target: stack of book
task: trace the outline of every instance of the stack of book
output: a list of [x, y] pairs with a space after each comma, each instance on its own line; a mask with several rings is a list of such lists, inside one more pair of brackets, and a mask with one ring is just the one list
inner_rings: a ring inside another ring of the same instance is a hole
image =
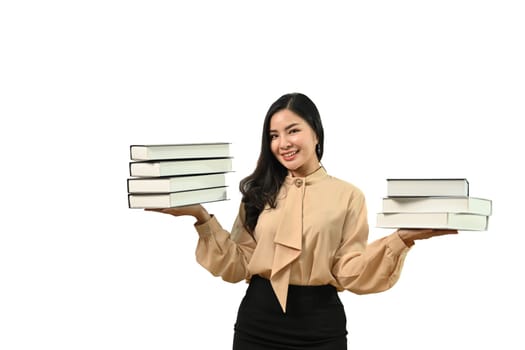
[[433, 179], [399, 178], [397, 179], [387, 179], [387, 196], [382, 199], [382, 211], [377, 214], [377, 227], [384, 228], [418, 228], [449, 229], [473, 231], [484, 231], [488, 229], [489, 217], [492, 213], [492, 201], [484, 198], [473, 197], [469, 196], [469, 182], [464, 178], [437, 178]]
[[127, 179], [128, 201], [129, 208], [165, 208], [182, 206], [194, 204], [227, 200], [228, 198], [226, 173], [233, 171], [230, 143], [217, 142], [215, 143], [158, 144], [130, 146], [129, 178]]

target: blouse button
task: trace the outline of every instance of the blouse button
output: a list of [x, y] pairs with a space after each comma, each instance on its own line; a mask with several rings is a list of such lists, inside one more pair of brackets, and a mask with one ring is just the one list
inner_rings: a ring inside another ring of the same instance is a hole
[[295, 184], [297, 187], [301, 187], [303, 183], [303, 180], [301, 179], [297, 179], [295, 180]]

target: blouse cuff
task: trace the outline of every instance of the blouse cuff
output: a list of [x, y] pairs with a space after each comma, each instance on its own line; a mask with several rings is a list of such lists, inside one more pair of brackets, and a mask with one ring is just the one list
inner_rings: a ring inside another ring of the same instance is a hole
[[406, 245], [406, 244], [400, 237], [397, 233], [392, 235], [391, 235], [388, 241], [388, 246], [392, 252], [393, 253], [397, 255], [401, 253], [406, 250], [410, 249], [410, 247]]
[[222, 227], [214, 215], [211, 215], [211, 218], [207, 221], [201, 224], [195, 225], [195, 227], [198, 233], [201, 238], [205, 238], [210, 236], [215, 232], [217, 232], [223, 230]]

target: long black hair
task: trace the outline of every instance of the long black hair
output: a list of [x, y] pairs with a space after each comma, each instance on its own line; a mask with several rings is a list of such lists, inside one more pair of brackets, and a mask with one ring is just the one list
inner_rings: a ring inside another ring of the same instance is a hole
[[239, 188], [243, 196], [242, 200], [245, 210], [245, 227], [252, 234], [254, 230], [260, 214], [267, 204], [272, 208], [276, 208], [277, 196], [280, 188], [289, 171], [275, 158], [271, 150], [269, 129], [272, 116], [279, 111], [286, 109], [293, 112], [305, 120], [314, 131], [318, 139], [318, 144], [316, 147], [316, 154], [320, 162], [324, 148], [324, 132], [319, 112], [312, 100], [305, 95], [300, 93], [290, 93], [282, 96], [271, 105], [264, 120], [260, 153], [255, 170], [251, 174], [240, 181]]

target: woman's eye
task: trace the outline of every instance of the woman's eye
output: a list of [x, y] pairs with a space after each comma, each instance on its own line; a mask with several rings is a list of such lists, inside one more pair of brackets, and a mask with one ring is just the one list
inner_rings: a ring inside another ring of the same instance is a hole
[[270, 134], [269, 138], [271, 139], [269, 140], [272, 140], [278, 137], [277, 136], [276, 134]]
[[291, 134], [301, 131], [298, 129], [292, 129], [288, 132]]

